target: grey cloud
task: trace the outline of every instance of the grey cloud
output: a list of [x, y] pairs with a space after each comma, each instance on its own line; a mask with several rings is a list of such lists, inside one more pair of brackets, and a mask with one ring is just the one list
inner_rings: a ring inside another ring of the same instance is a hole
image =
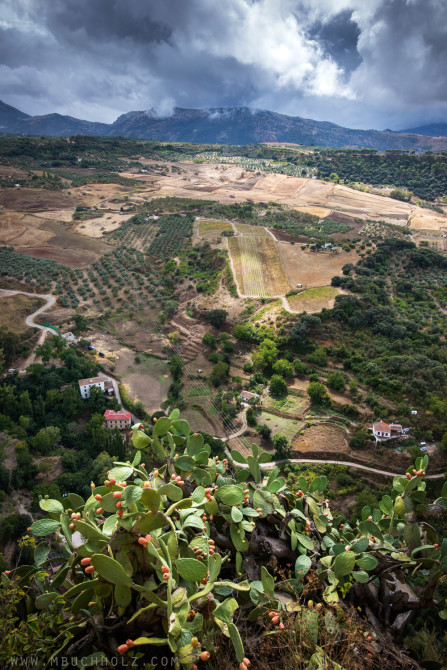
[[169, 114], [174, 106], [195, 107], [251, 106], [359, 127], [403, 127], [428, 120], [443, 120], [447, 112], [447, 3], [442, 0], [254, 0], [227, 0], [223, 3], [205, 0], [16, 0], [4, 0], [0, 8], [0, 70], [3, 100], [33, 114], [56, 111], [94, 120], [111, 121], [126, 111], [153, 108], [160, 114]]

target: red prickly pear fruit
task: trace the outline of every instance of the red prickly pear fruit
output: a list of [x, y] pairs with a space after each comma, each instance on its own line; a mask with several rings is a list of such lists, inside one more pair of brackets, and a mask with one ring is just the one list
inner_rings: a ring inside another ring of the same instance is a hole
[[100, 515], [104, 512], [103, 508], [98, 508], [96, 511], [96, 513]]
[[4, 573], [5, 575], [9, 575], [11, 571], [9, 570], [5, 570]]
[[117, 649], [118, 653], [123, 654], [127, 652], [129, 647], [128, 646], [127, 644], [123, 644], [119, 646], [118, 647]]
[[93, 573], [95, 569], [94, 566], [90, 565], [85, 568], [85, 573], [87, 574], [91, 574]]
[[167, 565], [163, 565], [161, 569], [162, 573], [169, 573], [169, 567]]
[[71, 530], [75, 530], [75, 525], [76, 524], [72, 523], [70, 525], [69, 523], [69, 527]]
[[277, 615], [272, 618], [272, 623], [277, 624], [278, 624], [280, 620], [278, 615], [277, 617]]
[[280, 630], [284, 630], [285, 627], [283, 623], [281, 623], [283, 622], [279, 623], [279, 628]]
[[98, 494], [97, 495], [96, 493], [95, 498], [97, 501], [101, 501], [102, 499], [102, 495]]
[[91, 561], [91, 559], [90, 557], [86, 557], [86, 558], [81, 559], [81, 564], [82, 566], [86, 566], [90, 565]]
[[132, 648], [135, 644], [133, 640], [129, 639], [127, 640], [126, 641], [126, 645], [129, 647], [127, 648]]
[[148, 542], [152, 540], [152, 538], [150, 534], [147, 534], [145, 537], [145, 538]]
[[244, 658], [242, 662], [248, 667], [251, 665], [251, 661], [247, 658]]
[[409, 480], [413, 479], [412, 478], [411, 474], [407, 472], [406, 474], [406, 478]]
[[157, 478], [159, 475], [159, 471], [157, 470], [155, 470], [153, 474], [153, 476]]
[[178, 480], [178, 485], [180, 486], [184, 485], [185, 482], [182, 480]]
[[144, 481], [143, 486], [143, 488], [150, 488], [150, 482], [146, 481]]
[[304, 495], [302, 490], [299, 490], [296, 495], [299, 499], [300, 498]]
[[90, 486], [93, 491], [96, 487], [94, 483], [92, 481], [90, 485]]
[[317, 611], [321, 611], [322, 607], [322, 604], [321, 603], [317, 603], [315, 607]]
[[104, 483], [105, 486], [110, 487], [111, 487], [111, 484], [109, 480], [105, 480]]
[[143, 546], [146, 546], [147, 542], [147, 539], [145, 537], [142, 537], [138, 538], [138, 543]]
[[347, 552], [351, 550], [350, 544], [349, 546], [348, 544], [345, 548], [345, 552], [346, 550]]
[[114, 477], [110, 477], [109, 480], [111, 485], [115, 485], [116, 483], [116, 479]]
[[210, 521], [213, 521], [213, 517], [214, 518], [212, 514], [210, 516]]
[[368, 519], [370, 521], [372, 521], [373, 517], [372, 519], [372, 516], [369, 516]]
[[169, 573], [165, 573], [163, 576], [163, 579], [166, 581], [168, 581], [170, 576]]
[[438, 543], [434, 543], [434, 548], [438, 548], [439, 546], [439, 544]]
[[123, 511], [122, 509], [118, 509], [116, 513], [118, 515], [116, 516], [122, 517], [123, 515]]
[[372, 640], [372, 636], [368, 635], [370, 636], [367, 636], [366, 640], [367, 642], [371, 642]]
[[205, 662], [209, 660], [210, 656], [210, 653], [207, 651], [202, 651], [202, 653], [200, 655], [200, 659]]
[[239, 670], [248, 670], [248, 669], [245, 663], [241, 662], [239, 666]]
[[418, 473], [419, 472], [415, 469], [413, 469], [413, 475], [415, 475], [415, 477]]
[[155, 417], [152, 419], [154, 424], [155, 423], [156, 423], [158, 419]]
[[119, 482], [119, 486], [123, 487], [124, 488], [128, 487], [127, 486], [127, 482], [123, 481], [121, 482]]
[[113, 497], [116, 499], [117, 499], [121, 498], [122, 494], [122, 492], [120, 491], [116, 491], [113, 493]]
[[171, 480], [174, 481], [176, 480], [176, 476], [174, 473], [171, 477]]

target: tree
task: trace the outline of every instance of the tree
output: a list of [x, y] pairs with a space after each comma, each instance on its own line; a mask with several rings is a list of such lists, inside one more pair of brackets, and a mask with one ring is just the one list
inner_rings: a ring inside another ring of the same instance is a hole
[[293, 360], [293, 366], [295, 370], [296, 374], [308, 374], [309, 372], [309, 367], [305, 364], [298, 358]]
[[257, 426], [257, 430], [259, 434], [262, 438], [266, 440], [270, 440], [271, 439], [272, 429], [268, 426], [265, 424], [264, 424]]
[[350, 439], [349, 446], [355, 449], [362, 449], [366, 446], [369, 439], [368, 433], [364, 430], [358, 429]]
[[328, 375], [327, 382], [327, 386], [333, 390], [340, 391], [344, 390], [345, 384], [345, 380], [341, 372], [337, 371]]
[[273, 438], [273, 445], [275, 449], [275, 453], [274, 456], [275, 460], [281, 460], [290, 458], [291, 450], [290, 444], [285, 436], [281, 434], [276, 434]]
[[217, 329], [220, 329], [224, 324], [227, 318], [228, 314], [227, 310], [219, 309], [214, 309], [206, 312], [204, 317], [207, 322]]
[[76, 327], [76, 332], [79, 333], [84, 332], [88, 330], [88, 324], [86, 319], [83, 315], [77, 314], [73, 317]]
[[208, 333], [205, 333], [202, 339], [202, 343], [212, 349], [216, 349], [217, 347], [217, 343], [215, 335], [211, 333], [207, 332]]
[[311, 382], [308, 387], [307, 392], [311, 399], [312, 403], [316, 405], [327, 406], [331, 404], [331, 400], [324, 385], [319, 382]]
[[214, 386], [218, 386], [222, 384], [228, 375], [229, 369], [229, 365], [223, 362], [224, 361], [219, 361], [214, 367], [211, 374], [210, 379]]
[[307, 355], [306, 360], [310, 363], [317, 366], [321, 367], [325, 367], [327, 364], [327, 355], [326, 351], [324, 347], [317, 347], [313, 352]]
[[248, 426], [252, 426], [250, 427], [256, 426], [257, 423], [255, 410], [252, 407], [248, 407], [246, 411], [246, 417]]
[[257, 351], [252, 355], [252, 361], [255, 370], [265, 370], [272, 367], [277, 359], [278, 355], [278, 351], [276, 343], [268, 338], [263, 340], [259, 346]]
[[287, 383], [284, 378], [278, 375], [273, 375], [270, 381], [269, 388], [269, 392], [272, 397], [279, 399], [287, 395], [288, 391]]
[[50, 426], [41, 429], [30, 441], [31, 446], [37, 451], [42, 454], [48, 454], [61, 439], [61, 434], [58, 427]]
[[285, 378], [292, 378], [294, 375], [294, 371], [292, 363], [285, 359], [278, 359], [273, 366], [273, 372]]

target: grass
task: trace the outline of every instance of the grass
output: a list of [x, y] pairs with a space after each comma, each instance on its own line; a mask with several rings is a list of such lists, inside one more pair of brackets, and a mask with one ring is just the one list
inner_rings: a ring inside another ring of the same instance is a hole
[[322, 287], [311, 288], [296, 294], [287, 296], [287, 299], [292, 310], [299, 312], [305, 311], [310, 312], [314, 312], [321, 311], [324, 307], [329, 308], [332, 302], [339, 293], [336, 288], [327, 286], [320, 286]]
[[225, 232], [230, 232], [233, 230], [231, 224], [226, 222], [210, 220], [204, 220], [198, 222], [198, 229], [199, 235], [207, 237], [212, 236], [209, 234], [215, 234], [219, 235]]
[[242, 233], [244, 237], [252, 236], [255, 237], [271, 237], [269, 233], [265, 227], [246, 224], [237, 223], [236, 226], [238, 232]]
[[276, 416], [262, 410], [260, 417], [259, 415], [257, 419], [258, 424], [265, 424], [272, 429], [272, 434], [275, 435], [279, 433], [285, 436], [291, 444], [297, 433], [301, 430], [305, 423], [293, 418], [285, 418]]
[[285, 398], [280, 400], [275, 400], [269, 396], [263, 400], [263, 406], [267, 409], [271, 409], [295, 416], [301, 417], [308, 408], [309, 406], [309, 401], [305, 398], [301, 398], [289, 395]]

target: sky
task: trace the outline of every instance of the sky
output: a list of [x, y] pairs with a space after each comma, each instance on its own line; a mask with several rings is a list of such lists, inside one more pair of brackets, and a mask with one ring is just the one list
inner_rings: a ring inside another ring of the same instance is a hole
[[353, 128], [402, 129], [432, 122], [447, 121], [447, 0], [0, 0], [0, 99], [30, 114], [60, 113], [94, 121], [113, 122], [119, 115], [130, 111], [154, 109], [159, 116], [170, 116], [175, 107], [202, 108], [243, 106], [338, 123]]

